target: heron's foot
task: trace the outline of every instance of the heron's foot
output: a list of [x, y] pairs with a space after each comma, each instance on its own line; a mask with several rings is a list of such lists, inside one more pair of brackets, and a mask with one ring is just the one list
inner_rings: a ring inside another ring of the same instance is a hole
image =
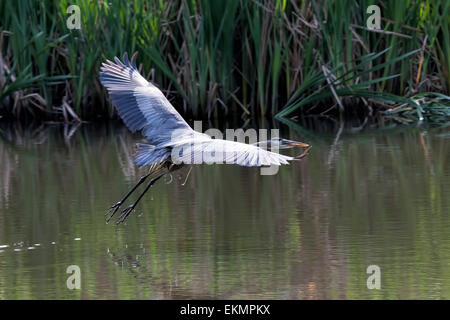
[[135, 207], [135, 205], [130, 205], [122, 211], [121, 215], [116, 222], [116, 226], [117, 225], [124, 222], [134, 209]]
[[110, 220], [115, 214], [123, 203], [124, 202], [120, 201], [118, 202], [112, 206], [111, 205], [110, 209], [104, 214], [109, 216], [107, 218], [106, 221], [107, 224]]

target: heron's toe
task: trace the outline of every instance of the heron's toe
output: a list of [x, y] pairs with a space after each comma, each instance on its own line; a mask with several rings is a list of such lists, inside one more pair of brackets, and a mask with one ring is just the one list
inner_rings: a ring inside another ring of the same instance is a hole
[[129, 215], [134, 209], [134, 205], [130, 205], [130, 206], [126, 208], [122, 211], [121, 215], [116, 222], [116, 226], [117, 225], [124, 222]]

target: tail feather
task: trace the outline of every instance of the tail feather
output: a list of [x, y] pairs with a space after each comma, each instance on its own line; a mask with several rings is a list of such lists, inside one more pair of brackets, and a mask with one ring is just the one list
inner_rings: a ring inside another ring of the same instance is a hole
[[170, 151], [166, 148], [157, 148], [153, 145], [137, 143], [138, 151], [136, 156], [134, 160], [137, 166], [146, 166], [155, 163], [161, 162], [170, 156]]

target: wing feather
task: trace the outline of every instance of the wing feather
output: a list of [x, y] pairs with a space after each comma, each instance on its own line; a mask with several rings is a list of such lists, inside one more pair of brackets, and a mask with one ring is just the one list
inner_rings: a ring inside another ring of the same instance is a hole
[[266, 150], [254, 145], [231, 141], [218, 139], [204, 139], [201, 141], [192, 141], [175, 147], [172, 153], [172, 160], [176, 163], [194, 164], [207, 163], [220, 163], [235, 164], [248, 167], [288, 164], [290, 160], [294, 160], [294, 158]]
[[158, 88], [144, 78], [138, 71], [136, 67], [136, 53], [129, 62], [127, 53], [125, 53], [123, 58], [124, 62], [115, 57], [113, 62], [109, 60], [102, 64], [100, 75], [100, 81], [107, 89], [113, 102], [117, 109], [119, 115], [127, 126], [133, 132], [142, 130], [143, 135], [146, 136], [151, 144], [156, 145], [167, 143], [174, 137], [175, 131], [177, 135], [191, 133], [192, 129], [181, 116]]

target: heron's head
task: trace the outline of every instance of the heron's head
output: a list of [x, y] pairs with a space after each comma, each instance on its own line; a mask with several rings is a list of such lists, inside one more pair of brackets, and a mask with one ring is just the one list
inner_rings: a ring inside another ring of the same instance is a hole
[[265, 141], [259, 142], [257, 146], [264, 147], [269, 150], [276, 148], [279, 149], [286, 149], [296, 147], [309, 147], [309, 144], [297, 141], [280, 138], [272, 138], [272, 139]]

